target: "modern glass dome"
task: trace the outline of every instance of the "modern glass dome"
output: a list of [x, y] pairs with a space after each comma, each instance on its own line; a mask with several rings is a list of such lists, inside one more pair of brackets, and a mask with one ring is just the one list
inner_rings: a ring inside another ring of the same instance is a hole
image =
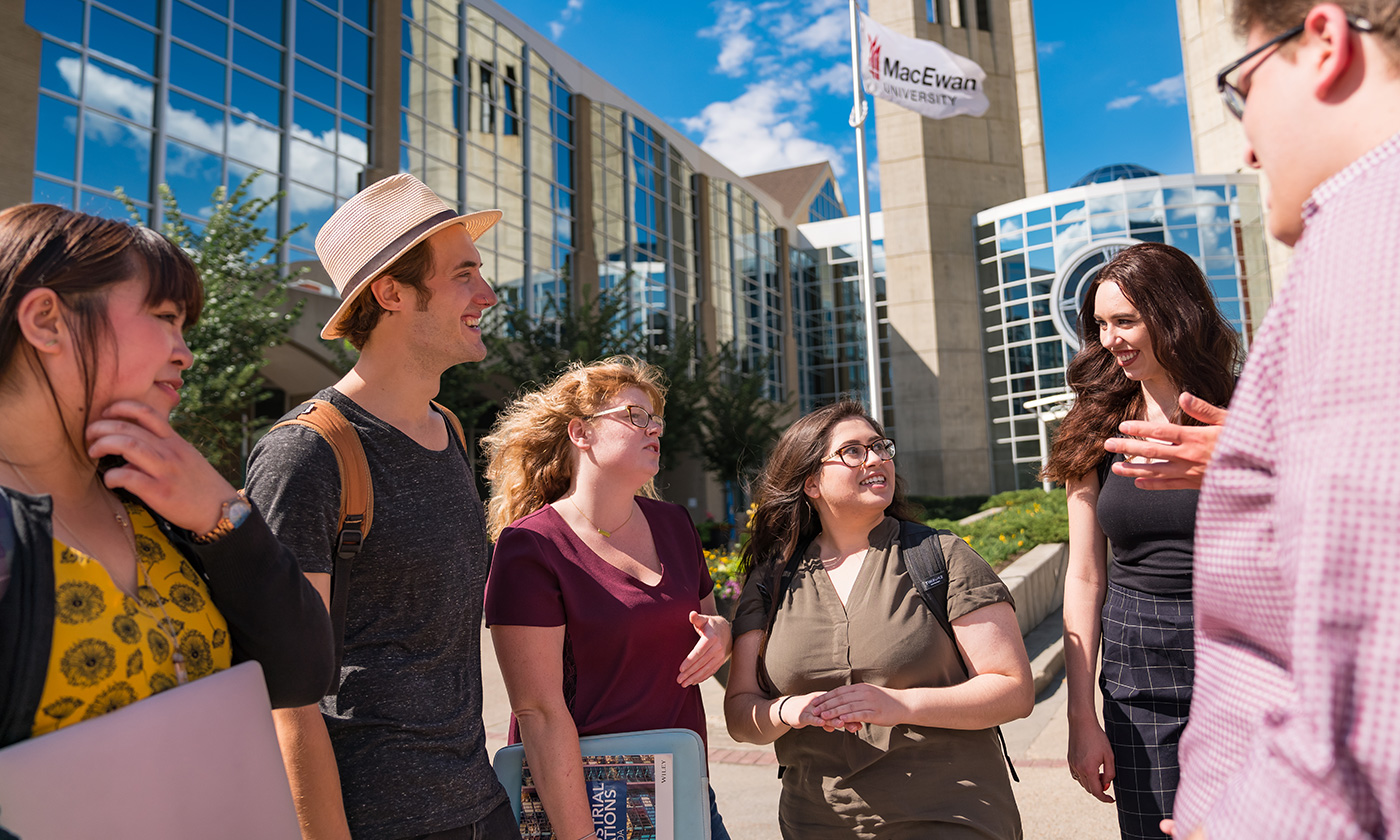
[[1071, 186], [1077, 187], [1130, 179], [1161, 176], [1160, 173], [1136, 164], [1119, 163], [1100, 167], [1090, 171]]

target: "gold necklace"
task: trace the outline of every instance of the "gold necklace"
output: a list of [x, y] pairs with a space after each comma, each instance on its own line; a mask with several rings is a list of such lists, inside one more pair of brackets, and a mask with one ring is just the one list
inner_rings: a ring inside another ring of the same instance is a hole
[[568, 501], [582, 517], [601, 535], [606, 538], [611, 538], [613, 534], [619, 531], [629, 523], [635, 512], [637, 505], [633, 503], [627, 517], [621, 525], [611, 531], [602, 529], [585, 514], [574, 501], [571, 496]]
[[[179, 647], [178, 639], [172, 630], [174, 623], [163, 605], [163, 600], [157, 593], [156, 604], [165, 620], [164, 624], [157, 620], [157, 625], [171, 641], [172, 663], [177, 685], [184, 685], [189, 681], [184, 656]], [[133, 524], [119, 513], [112, 513], [129, 545], [138, 573], [138, 592], [143, 576], [147, 587], [155, 591], [148, 571], [143, 564], [136, 544]], [[67, 531], [73, 547], [83, 552], [88, 557], [98, 562], [95, 554], [80, 541], [76, 532], [61, 516], [55, 504], [52, 508], [52, 518]], [[9, 458], [7, 453], [0, 446], [0, 457], [12, 468], [31, 494], [40, 495], [23, 470]], [[151, 618], [156, 617], [136, 594], [127, 592], [108, 571], [108, 576], [116, 587]], [[114, 496], [103, 487], [104, 498], [110, 501]]]

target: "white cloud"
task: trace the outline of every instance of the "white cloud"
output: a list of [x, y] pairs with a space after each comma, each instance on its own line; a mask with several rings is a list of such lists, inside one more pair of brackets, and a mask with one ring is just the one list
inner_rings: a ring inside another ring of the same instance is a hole
[[1053, 55], [1059, 50], [1065, 46], [1065, 42], [1061, 41], [1052, 41], [1050, 42], [1041, 42], [1037, 44], [1037, 51], [1040, 56], [1048, 57]]
[[1174, 105], [1183, 102], [1186, 97], [1184, 73], [1163, 79], [1156, 83], [1146, 87], [1146, 92], [1166, 105]]
[[849, 16], [844, 12], [830, 12], [818, 18], [812, 23], [792, 35], [789, 42], [790, 46], [802, 51], [814, 51], [824, 55], [831, 55], [849, 51]]
[[740, 175], [746, 175], [829, 160], [837, 176], [844, 174], [845, 168], [843, 157], [835, 147], [803, 136], [810, 107], [806, 89], [771, 79], [749, 85], [744, 93], [732, 101], [710, 103], [697, 116], [681, 120], [686, 130], [702, 135], [700, 143], [703, 149]]
[[560, 12], [558, 17], [549, 23], [551, 38], [557, 41], [561, 36], [569, 24], [576, 20], [584, 5], [585, 0], [568, 0], [567, 4]]
[[742, 3], [734, 0], [722, 0], [717, 6], [717, 20], [714, 26], [699, 31], [701, 37], [719, 40], [721, 47], [717, 62], [718, 71], [732, 77], [742, 75], [746, 64], [755, 51], [756, 43], [745, 31], [754, 18], [754, 12]]
[[1112, 111], [1130, 108], [1142, 100], [1143, 97], [1139, 95], [1129, 95], [1114, 99], [1106, 104], [1106, 109]]
[[823, 91], [835, 95], [851, 96], [852, 92], [852, 72], [849, 64], [835, 64], [822, 71], [811, 78], [811, 85], [813, 89]]

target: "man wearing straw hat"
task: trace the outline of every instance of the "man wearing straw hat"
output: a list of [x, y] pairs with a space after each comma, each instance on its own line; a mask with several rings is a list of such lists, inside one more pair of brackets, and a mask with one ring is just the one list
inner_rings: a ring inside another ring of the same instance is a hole
[[[483, 593], [489, 558], [483, 507], [463, 450], [445, 417], [431, 403], [447, 368], [486, 357], [479, 319], [498, 299], [484, 276], [475, 241], [502, 216], [496, 209], [459, 216], [418, 180], [403, 173], [373, 184], [337, 210], [316, 237], [316, 250], [343, 301], [320, 334], [326, 339], [344, 338], [361, 351], [357, 363], [337, 384], [315, 395], [340, 411], [357, 432], [369, 465], [373, 496], [373, 526], [350, 570], [341, 673], [320, 705], [281, 711], [276, 721], [305, 838], [519, 838], [507, 797], [489, 765], [481, 716], [480, 639]], [[249, 463], [248, 494], [282, 540], [296, 551], [307, 576], [329, 603], [342, 486], [333, 450], [316, 432], [297, 426], [276, 427], [257, 444]]]

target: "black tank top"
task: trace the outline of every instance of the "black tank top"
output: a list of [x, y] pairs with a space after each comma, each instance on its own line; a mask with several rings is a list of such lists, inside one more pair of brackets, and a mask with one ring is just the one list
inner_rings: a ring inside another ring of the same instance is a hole
[[1101, 485], [1097, 505], [1097, 520], [1110, 541], [1112, 552], [1109, 581], [1126, 588], [1156, 595], [1190, 596], [1192, 587], [1193, 534], [1199, 490], [1144, 490], [1137, 488], [1133, 480], [1113, 473], [1110, 468], [1112, 462], [1124, 459], [1120, 453], [1106, 457], [1098, 470]]

